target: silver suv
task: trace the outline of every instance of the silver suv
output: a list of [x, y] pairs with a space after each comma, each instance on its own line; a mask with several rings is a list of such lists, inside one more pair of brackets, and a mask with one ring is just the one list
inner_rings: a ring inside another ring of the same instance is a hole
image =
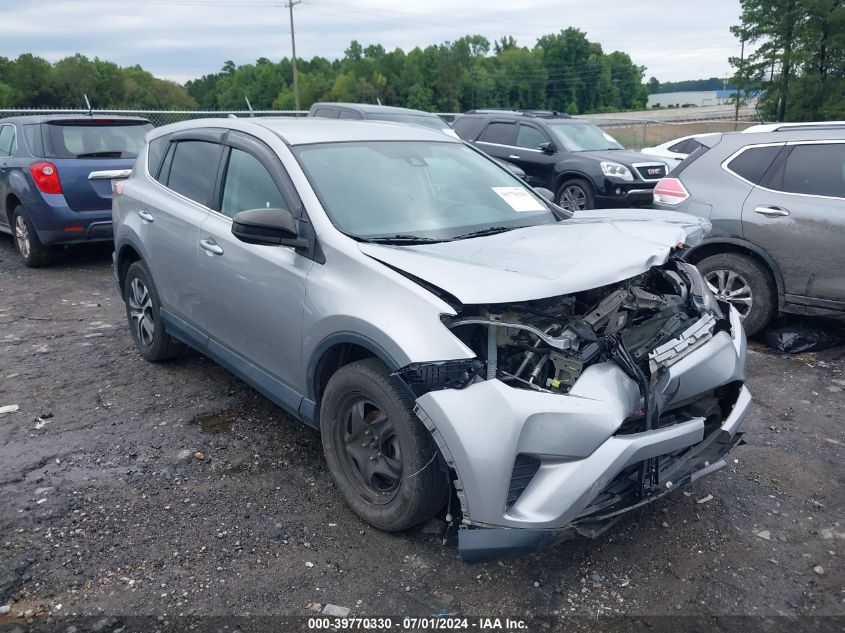
[[190, 121], [153, 130], [130, 178], [114, 183], [115, 270], [134, 340], [148, 361], [165, 360], [187, 343], [229, 369], [295, 417], [320, 430], [327, 464], [338, 490], [353, 511], [376, 528], [398, 532], [428, 519], [452, 500], [460, 517], [459, 550], [467, 560], [495, 556], [552, 543], [573, 530], [596, 536], [622, 513], [719, 469], [727, 452], [738, 442], [751, 399], [745, 385], [745, 340], [738, 313], [711, 294], [697, 270], [676, 256], [687, 245], [699, 244], [709, 227], [706, 221], [675, 213], [616, 211], [565, 213], [478, 150], [436, 131], [393, 123], [274, 119]]
[[763, 329], [777, 312], [824, 314], [845, 312], [845, 137], [845, 125], [830, 122], [826, 124], [782, 124], [751, 128], [743, 133], [715, 134], [700, 138], [702, 146], [654, 188], [655, 208], [682, 211], [711, 221], [714, 229], [705, 241], [686, 255], [704, 274], [714, 294], [732, 303], [740, 313], [749, 336]]

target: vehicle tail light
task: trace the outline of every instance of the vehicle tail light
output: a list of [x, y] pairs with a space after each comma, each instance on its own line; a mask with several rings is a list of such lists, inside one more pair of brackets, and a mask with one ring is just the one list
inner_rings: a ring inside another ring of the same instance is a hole
[[654, 202], [670, 205], [677, 205], [688, 199], [690, 195], [680, 180], [676, 178], [662, 178], [656, 185], [653, 191], [653, 198]]
[[59, 178], [56, 166], [50, 162], [44, 161], [40, 161], [30, 165], [30, 171], [36, 185], [41, 192], [51, 194], [58, 194], [62, 193], [62, 187]]

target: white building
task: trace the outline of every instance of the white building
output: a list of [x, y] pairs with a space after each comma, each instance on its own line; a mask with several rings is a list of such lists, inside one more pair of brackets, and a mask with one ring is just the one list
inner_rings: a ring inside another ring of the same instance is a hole
[[730, 104], [734, 102], [735, 89], [728, 89], [726, 90], [692, 91], [662, 93], [648, 94], [647, 108], [667, 108], [694, 107], [720, 105]]

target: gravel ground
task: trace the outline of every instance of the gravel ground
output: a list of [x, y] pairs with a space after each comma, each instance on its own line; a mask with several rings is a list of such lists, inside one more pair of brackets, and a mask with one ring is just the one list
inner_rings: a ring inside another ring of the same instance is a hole
[[444, 524], [439, 519], [411, 532], [392, 536], [373, 530], [348, 511], [335, 492], [323, 460], [319, 437], [227, 372], [195, 352], [167, 364], [150, 365], [134, 349], [112, 278], [109, 249], [74, 249], [49, 269], [31, 270], [20, 266], [5, 235], [0, 238], [0, 405], [19, 405], [19, 411], [0, 415], [0, 605], [10, 605], [0, 624], [36, 629], [53, 614], [187, 616], [224, 615], [308, 615], [327, 603], [349, 608], [352, 615], [427, 615], [441, 613], [513, 615], [690, 615], [845, 616], [845, 469], [842, 461], [845, 444], [845, 349], [784, 357], [753, 342], [749, 354], [749, 385], [756, 403], [745, 426], [747, 445], [738, 447], [723, 470], [677, 494], [630, 514], [597, 541], [579, 539], [515, 560], [469, 566], [458, 559], [454, 531], [443, 546]]

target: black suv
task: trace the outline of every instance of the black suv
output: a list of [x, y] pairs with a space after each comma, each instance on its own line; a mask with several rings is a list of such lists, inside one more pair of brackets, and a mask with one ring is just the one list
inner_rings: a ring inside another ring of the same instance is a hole
[[525, 171], [528, 184], [549, 189], [555, 193], [555, 202], [569, 210], [651, 205], [654, 185], [669, 171], [665, 163], [640, 153], [629, 151], [596, 125], [555, 112], [474, 110], [456, 118], [452, 126], [458, 135], [497, 159], [514, 163]]

